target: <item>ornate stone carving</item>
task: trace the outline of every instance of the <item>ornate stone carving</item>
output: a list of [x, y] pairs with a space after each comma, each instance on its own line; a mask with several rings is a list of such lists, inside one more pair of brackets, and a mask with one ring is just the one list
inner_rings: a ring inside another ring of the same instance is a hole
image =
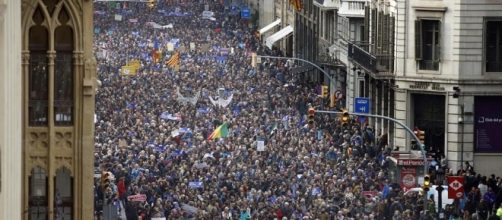
[[22, 56], [22, 64], [29, 64], [30, 56], [30, 55], [29, 51], [23, 51]]
[[84, 56], [82, 51], [76, 51], [73, 53], [74, 63], [74, 64], [79, 66], [83, 65]]
[[95, 76], [95, 73], [97, 69], [97, 62], [94, 56], [91, 57], [86, 59], [85, 60], [85, 78], [91, 78]]
[[48, 136], [47, 132], [30, 132], [29, 137], [29, 146], [36, 149], [40, 150], [44, 150], [44, 151], [48, 149]]
[[56, 156], [54, 159], [55, 171], [56, 171], [59, 169], [64, 167], [71, 171], [72, 169], [73, 171], [73, 158], [71, 157]]
[[93, 57], [85, 59], [85, 62], [83, 88], [83, 94], [86, 96], [90, 96], [94, 95], [96, 83], [95, 77], [97, 64], [96, 63], [96, 59]]
[[70, 132], [56, 132], [55, 135], [55, 144], [56, 148], [63, 148], [68, 149], [72, 148], [73, 145], [72, 140], [72, 133]]
[[29, 172], [35, 167], [39, 166], [44, 169], [47, 170], [48, 164], [47, 156], [42, 156], [30, 155], [28, 160], [29, 160], [28, 166], [25, 167], [27, 167]]

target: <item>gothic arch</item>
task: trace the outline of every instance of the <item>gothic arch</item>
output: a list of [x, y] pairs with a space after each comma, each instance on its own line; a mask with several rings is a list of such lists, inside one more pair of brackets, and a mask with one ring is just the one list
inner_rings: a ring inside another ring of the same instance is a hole
[[54, 46], [54, 33], [59, 24], [57, 20], [60, 11], [64, 6], [69, 17], [69, 25], [72, 29], [74, 34], [73, 36], [74, 40], [74, 51], [78, 52], [83, 50], [82, 34], [82, 30], [80, 13], [77, 12], [78, 4], [74, 2], [78, 0], [60, 0], [57, 4], [52, 14], [50, 14], [42, 0], [23, 0], [22, 9], [23, 10], [22, 17], [22, 26], [23, 36], [22, 45], [23, 51], [27, 51], [29, 46], [29, 36], [25, 33], [29, 33], [31, 27], [35, 25], [32, 18], [37, 8], [40, 8], [44, 17], [44, 21], [43, 25], [48, 29], [49, 33], [49, 50], [53, 50]]

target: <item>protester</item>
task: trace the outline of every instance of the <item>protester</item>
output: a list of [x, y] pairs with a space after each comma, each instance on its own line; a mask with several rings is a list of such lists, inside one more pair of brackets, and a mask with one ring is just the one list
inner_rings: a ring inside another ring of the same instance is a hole
[[[416, 202], [418, 197], [405, 197], [398, 187], [391, 187], [387, 156], [391, 149], [387, 144], [387, 133], [375, 138], [373, 128], [360, 124], [355, 118], [345, 125], [336, 117], [327, 115], [316, 115], [315, 126], [308, 126], [305, 115], [309, 106], [320, 107], [322, 102], [313, 86], [300, 75], [290, 75], [292, 64], [279, 60], [264, 60], [256, 69], [251, 66], [250, 52], [280, 56], [281, 52], [263, 47], [254, 35], [255, 29], [241, 20], [238, 14], [218, 2], [208, 4], [215, 17], [207, 19], [202, 17], [204, 6], [197, 1], [174, 5], [160, 2], [151, 10], [143, 3], [95, 3], [95, 50], [98, 55], [98, 73], [101, 86], [97, 91], [95, 154], [97, 172], [113, 176], [113, 183], [103, 188], [96, 179], [96, 206], [105, 206], [109, 201], [97, 202], [106, 195], [115, 194], [119, 212], [123, 209], [127, 219], [179, 218], [208, 219], [412, 219], [420, 215], [423, 206]], [[486, 198], [487, 202], [500, 204], [500, 180], [497, 186]], [[138, 74], [120, 72], [134, 60], [139, 61]], [[146, 195], [146, 201], [132, 201], [126, 198], [132, 195]], [[180, 55], [179, 66], [169, 64], [178, 51]], [[362, 191], [380, 192], [376, 195], [364, 196]], [[207, 139], [216, 135], [220, 138]]]

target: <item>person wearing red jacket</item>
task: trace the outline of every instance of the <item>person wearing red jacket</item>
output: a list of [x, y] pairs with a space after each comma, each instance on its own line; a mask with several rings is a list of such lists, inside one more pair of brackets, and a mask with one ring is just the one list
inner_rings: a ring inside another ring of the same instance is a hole
[[125, 199], [126, 188], [125, 183], [125, 177], [120, 177], [120, 178], [117, 184], [118, 192], [118, 196], [120, 200], [124, 201]]

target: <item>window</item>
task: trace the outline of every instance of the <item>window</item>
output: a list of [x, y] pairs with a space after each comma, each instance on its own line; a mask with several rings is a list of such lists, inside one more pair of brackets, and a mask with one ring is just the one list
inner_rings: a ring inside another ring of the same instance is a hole
[[65, 168], [60, 168], [56, 173], [56, 177], [54, 178], [55, 186], [54, 193], [55, 205], [54, 210], [55, 210], [54, 214], [56, 219], [63, 220], [68, 220], [72, 219], [73, 203], [73, 180], [69, 170]]
[[32, 17], [35, 24], [30, 30], [29, 35], [29, 48], [31, 53], [29, 63], [29, 72], [28, 76], [29, 80], [29, 111], [29, 124], [33, 126], [47, 125], [48, 119], [48, 64], [47, 60], [48, 40], [48, 31], [42, 24], [45, 19], [39, 6]]
[[485, 26], [486, 33], [485, 34], [485, 60], [486, 64], [485, 67], [487, 72], [502, 72], [502, 19], [500, 20], [494, 20], [486, 21]]
[[415, 21], [415, 57], [418, 62], [418, 66], [420, 70], [434, 70], [434, 71], [439, 69], [440, 55], [440, 20], [430, 20], [422, 19]]
[[31, 175], [29, 178], [29, 211], [30, 219], [35, 220], [44, 220], [48, 219], [48, 210], [47, 208], [48, 204], [47, 189], [48, 184], [48, 180], [46, 172], [42, 167], [36, 167], [32, 169]]
[[[365, 92], [365, 82], [364, 78], [362, 78], [358, 80], [359, 84], [358, 88], [359, 92], [358, 93], [358, 97], [366, 97]], [[358, 75], [360, 74], [358, 71]]]
[[73, 30], [67, 25], [69, 18], [64, 7], [60, 13], [58, 19], [62, 25], [55, 29], [55, 42], [56, 54], [55, 67], [54, 98], [54, 114], [55, 125], [71, 125], [73, 116], [73, 68], [72, 64], [73, 48]]
[[[56, 0], [42, 0], [50, 13], [52, 15], [57, 5], [63, 4], [62, 7], [53, 18], [47, 17], [46, 18], [40, 7], [45, 7], [40, 5], [32, 16], [33, 24], [30, 28], [29, 35], [29, 57], [28, 76], [29, 86], [27, 94], [29, 99], [28, 104], [28, 122], [30, 126], [47, 126], [49, 121], [49, 108], [53, 108], [53, 115], [51, 115], [56, 126], [65, 126], [72, 125], [73, 121], [74, 107], [74, 69], [73, 65], [74, 35], [70, 17], [63, 2]], [[57, 19], [59, 26], [55, 27], [54, 32], [54, 37], [49, 37], [48, 24]], [[49, 91], [53, 92], [54, 101], [49, 104]], [[49, 71], [48, 64], [54, 62], [54, 68]], [[47, 52], [55, 50], [55, 56]], [[54, 83], [48, 83], [53, 77]], [[54, 86], [49, 88], [51, 84]]]

